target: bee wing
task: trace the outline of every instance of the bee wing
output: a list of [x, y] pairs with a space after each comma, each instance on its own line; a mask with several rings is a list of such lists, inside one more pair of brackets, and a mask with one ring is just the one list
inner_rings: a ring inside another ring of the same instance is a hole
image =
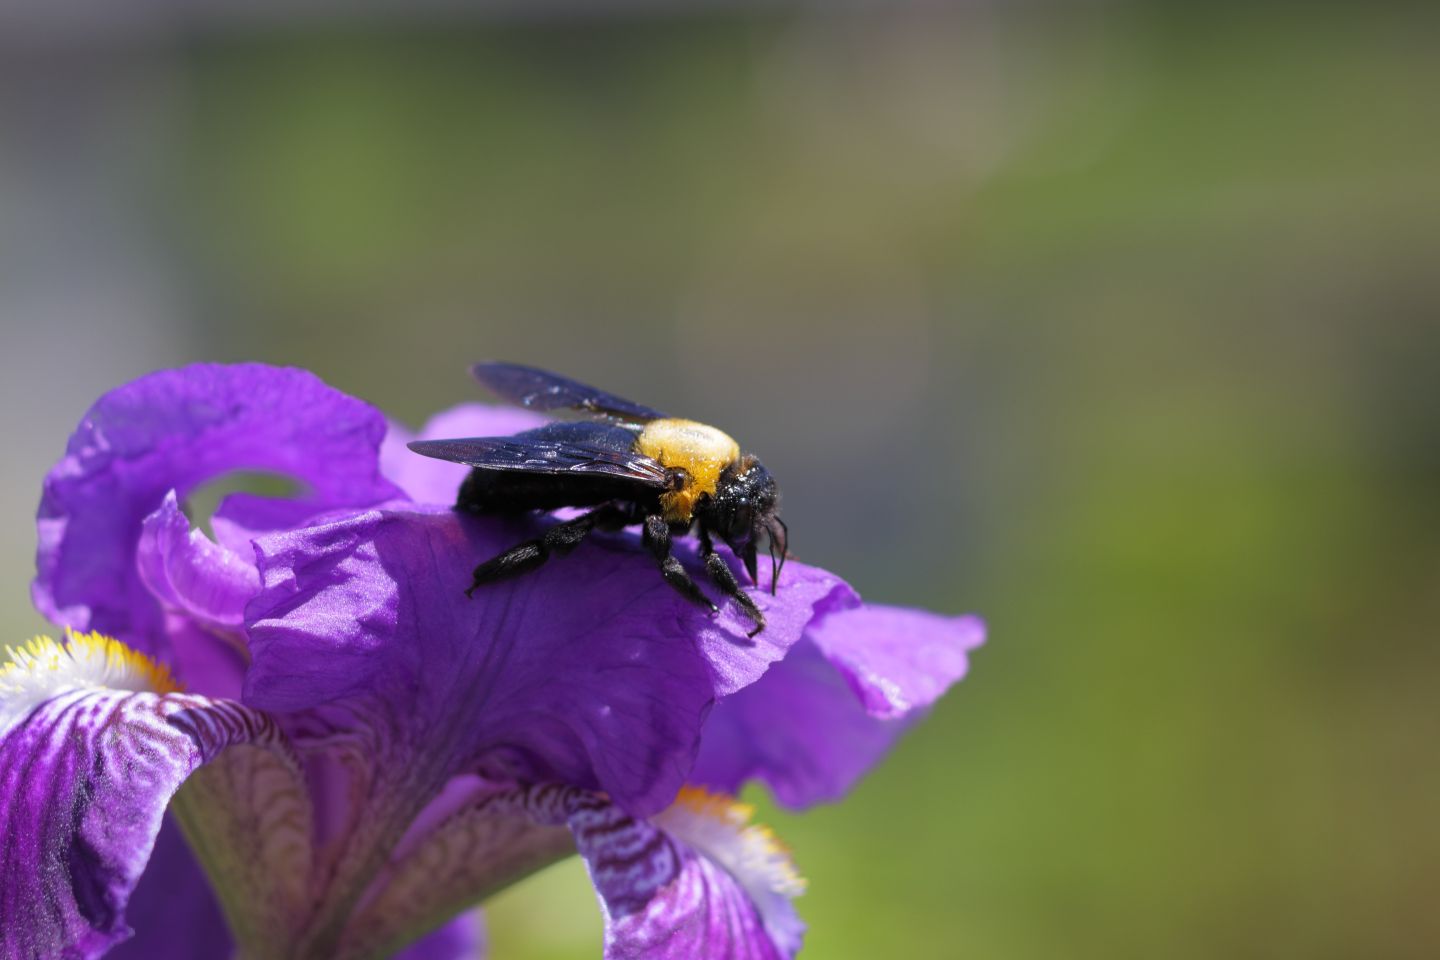
[[662, 413], [590, 386], [538, 368], [500, 362], [482, 362], [472, 366], [471, 373], [479, 382], [504, 399], [517, 405], [536, 410], [573, 409], [606, 419], [626, 423], [643, 423], [665, 417]]
[[427, 456], [488, 470], [508, 470], [551, 475], [600, 475], [632, 481], [643, 486], [664, 489], [669, 485], [669, 474], [660, 463], [643, 455], [607, 444], [533, 435], [543, 431], [532, 431], [510, 437], [500, 437], [413, 441], [407, 445], [412, 451]]

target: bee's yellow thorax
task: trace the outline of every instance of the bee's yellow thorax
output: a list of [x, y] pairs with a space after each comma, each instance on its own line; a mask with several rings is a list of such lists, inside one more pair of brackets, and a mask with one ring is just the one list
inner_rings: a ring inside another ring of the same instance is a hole
[[698, 422], [682, 419], [666, 418], [653, 421], [646, 425], [636, 442], [636, 451], [655, 460], [667, 468], [679, 468], [688, 472], [688, 483], [680, 489], [660, 495], [666, 520], [683, 522], [691, 520], [695, 503], [702, 494], [714, 495], [721, 472], [740, 457], [740, 449], [735, 440], [719, 429]]

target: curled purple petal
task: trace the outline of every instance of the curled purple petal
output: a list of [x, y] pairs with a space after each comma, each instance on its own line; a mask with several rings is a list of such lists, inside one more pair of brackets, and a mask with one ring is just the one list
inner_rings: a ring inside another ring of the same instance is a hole
[[538, 787], [498, 795], [490, 801], [491, 809], [516, 808], [541, 823], [568, 823], [594, 884], [605, 922], [605, 957], [609, 960], [689, 960], [708, 957], [772, 960], [792, 957], [799, 951], [805, 929], [790, 901], [805, 889], [786, 853], [766, 829], [747, 825], [750, 809], [726, 798], [686, 789], [675, 805], [650, 821], [636, 819], [603, 799], [572, 788]]
[[166, 674], [104, 637], [72, 635], [65, 646], [37, 639], [0, 670], [0, 837], [0, 918], [0, 959], [25, 960], [40, 956], [94, 957], [130, 935], [124, 911], [148, 860], [171, 795], [193, 771], [233, 743], [278, 743], [278, 730], [266, 717], [235, 703], [173, 692], [159, 693], [142, 688], [149, 684], [168, 685]]
[[968, 653], [984, 641], [984, 625], [977, 617], [950, 617], [892, 607], [864, 606], [835, 611], [813, 623], [804, 640], [758, 682], [721, 701], [709, 716], [691, 780], [724, 792], [737, 792], [752, 778], [768, 783], [780, 803], [793, 809], [839, 799], [885, 755], [914, 718], [967, 672]]
[[135, 933], [105, 954], [107, 960], [213, 960], [218, 957], [230, 957], [234, 952], [234, 942], [209, 882], [186, 843], [172, 816], [167, 815], [152, 850], [144, 872], [125, 909], [125, 920]]
[[188, 519], [180, 509], [177, 496], [172, 489], [155, 511], [144, 519], [136, 552], [136, 563], [141, 581], [164, 607], [214, 631], [235, 632], [241, 630], [245, 604], [259, 589], [259, 579], [249, 550], [242, 556], [212, 541], [201, 531], [192, 528]]
[[135, 556], [144, 518], [156, 511], [172, 489], [182, 498], [199, 483], [236, 469], [267, 470], [294, 477], [307, 487], [298, 499], [312, 514], [339, 506], [364, 506], [402, 495], [378, 470], [378, 449], [385, 432], [384, 418], [369, 405], [336, 391], [306, 371], [253, 364], [193, 366], [154, 373], [105, 394], [91, 407], [70, 439], [65, 456], [47, 475], [38, 516], [37, 574], [31, 592], [38, 609], [50, 619], [75, 628], [100, 630], [150, 652], [167, 652], [162, 612], [136, 573]]

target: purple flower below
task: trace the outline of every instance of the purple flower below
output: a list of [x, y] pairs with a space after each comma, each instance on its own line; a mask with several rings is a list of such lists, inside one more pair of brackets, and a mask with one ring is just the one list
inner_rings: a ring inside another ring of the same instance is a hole
[[[631, 534], [596, 535], [563, 560], [465, 598], [469, 567], [532, 533], [535, 520], [462, 517], [448, 507], [465, 468], [403, 453], [404, 431], [305, 372], [250, 365], [193, 367], [156, 374], [108, 394], [93, 407], [45, 484], [34, 598], [62, 626], [110, 631], [171, 667], [193, 693], [167, 688], [168, 673], [70, 671], [47, 685], [31, 658], [0, 677], [0, 769], [28, 771], [3, 785], [0, 960], [31, 956], [39, 945], [94, 957], [127, 935], [125, 912], [169, 804], [211, 881], [229, 927], [216, 936], [255, 956], [336, 957], [459, 956], [479, 950], [475, 920], [449, 918], [536, 868], [577, 850], [588, 862], [606, 920], [608, 957], [793, 956], [804, 931], [789, 902], [800, 886], [786, 857], [724, 799], [683, 787], [689, 781], [731, 794], [752, 778], [767, 782], [782, 802], [795, 807], [839, 797], [950, 684], [961, 677], [984, 630], [978, 620], [864, 605], [841, 579], [798, 562], [787, 563], [777, 596], [755, 593], [770, 626], [756, 638], [732, 607], [713, 617], [673, 594]], [[282, 472], [305, 488], [294, 500], [231, 494], [212, 517], [213, 540], [188, 520], [183, 499], [198, 483], [240, 469]], [[538, 422], [532, 414], [470, 405], [441, 415], [420, 436], [505, 435]], [[130, 916], [150, 918], [151, 875], [137, 892]], [[126, 763], [125, 743], [144, 744], [148, 768]], [[167, 840], [164, 862], [178, 872], [192, 868]], [[78, 662], [70, 646], [50, 645], [45, 656]]]

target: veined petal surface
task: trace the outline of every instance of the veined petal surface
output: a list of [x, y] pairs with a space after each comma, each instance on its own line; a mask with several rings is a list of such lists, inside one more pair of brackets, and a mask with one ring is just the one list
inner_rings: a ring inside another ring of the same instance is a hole
[[469, 568], [534, 533], [534, 524], [463, 517], [448, 509], [378, 509], [327, 525], [262, 538], [256, 542], [263, 588], [246, 612], [253, 660], [246, 682], [245, 702], [279, 713], [347, 703], [360, 706], [391, 742], [393, 769], [439, 780], [470, 772], [521, 782], [557, 781], [607, 792], [623, 807], [643, 815], [666, 807], [688, 774], [704, 717], [716, 695], [751, 681], [798, 640], [815, 607], [846, 587], [832, 576], [798, 577], [776, 598], [761, 599], [772, 624], [756, 641], [745, 636], [749, 624], [734, 610], [715, 618], [677, 596], [628, 537], [596, 537], [531, 574], [488, 586], [466, 598]]
[[[21, 960], [52, 956], [95, 957], [130, 934], [123, 912], [151, 853], [170, 796], [193, 771], [233, 744], [257, 744], [283, 750], [281, 735], [269, 718], [242, 705], [168, 690], [163, 672], [106, 638], [71, 635], [64, 645], [37, 639], [0, 668], [0, 903], [0, 959]], [[155, 680], [161, 692], [142, 687]], [[37, 697], [41, 684], [49, 684], [48, 692]]]
[[521, 811], [538, 822], [568, 825], [589, 871], [605, 921], [605, 960], [789, 960], [800, 948], [805, 930], [790, 901], [805, 889], [786, 852], [766, 829], [748, 824], [750, 809], [727, 798], [692, 789], [682, 791], [676, 803], [651, 821], [633, 817], [600, 796], [566, 787], [542, 786], [501, 793], [485, 802], [491, 812]]

